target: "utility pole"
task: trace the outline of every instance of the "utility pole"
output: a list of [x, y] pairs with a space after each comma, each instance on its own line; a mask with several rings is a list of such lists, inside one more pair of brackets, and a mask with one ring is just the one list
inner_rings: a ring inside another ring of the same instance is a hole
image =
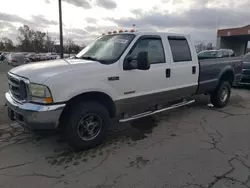
[[61, 0], [58, 0], [59, 6], [59, 24], [60, 38], [60, 56], [63, 60], [64, 53], [63, 44], [63, 36], [62, 21], [62, 13]]
[[47, 52], [49, 52], [49, 48], [50, 46], [49, 42], [51, 42], [47, 39], [49, 39], [48, 32], [48, 31], [47, 29], [46, 36], [46, 42]]

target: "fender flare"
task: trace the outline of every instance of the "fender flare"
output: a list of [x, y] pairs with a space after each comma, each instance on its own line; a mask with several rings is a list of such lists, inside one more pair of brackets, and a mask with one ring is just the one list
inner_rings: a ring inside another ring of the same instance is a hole
[[218, 85], [219, 83], [222, 78], [227, 72], [231, 72], [233, 75], [233, 83], [235, 79], [235, 73], [234, 69], [230, 66], [229, 65], [225, 67], [220, 73], [218, 79]]

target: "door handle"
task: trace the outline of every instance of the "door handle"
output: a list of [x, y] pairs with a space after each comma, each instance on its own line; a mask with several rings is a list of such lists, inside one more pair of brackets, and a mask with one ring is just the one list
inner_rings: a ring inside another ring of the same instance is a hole
[[171, 74], [171, 70], [170, 69], [166, 69], [166, 78], [169, 78]]
[[192, 74], [196, 74], [196, 66], [192, 66]]

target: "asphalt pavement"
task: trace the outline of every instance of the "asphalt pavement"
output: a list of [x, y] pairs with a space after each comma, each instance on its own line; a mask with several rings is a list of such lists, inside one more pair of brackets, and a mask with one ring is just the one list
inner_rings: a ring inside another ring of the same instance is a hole
[[128, 123], [120, 124], [114, 124], [106, 141], [96, 148], [76, 153], [71, 150], [63, 138], [57, 132], [45, 132], [35, 133], [25, 130], [16, 123], [8, 120], [6, 110], [4, 106], [4, 93], [7, 89], [6, 73], [9, 67], [0, 63], [0, 174], [0, 187], [9, 188], [13, 187], [38, 188], [120, 188], [185, 188], [250, 188], [250, 91], [247, 87], [234, 89], [229, 105], [222, 109], [217, 109], [209, 105], [208, 96], [199, 96], [193, 105], [185, 107]]

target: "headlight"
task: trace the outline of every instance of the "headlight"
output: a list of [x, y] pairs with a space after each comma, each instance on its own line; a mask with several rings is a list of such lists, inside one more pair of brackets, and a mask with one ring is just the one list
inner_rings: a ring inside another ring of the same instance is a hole
[[48, 87], [44, 85], [32, 83], [31, 82], [28, 86], [29, 90], [30, 100], [34, 102], [43, 103], [48, 104], [53, 103], [53, 99], [50, 91]]

